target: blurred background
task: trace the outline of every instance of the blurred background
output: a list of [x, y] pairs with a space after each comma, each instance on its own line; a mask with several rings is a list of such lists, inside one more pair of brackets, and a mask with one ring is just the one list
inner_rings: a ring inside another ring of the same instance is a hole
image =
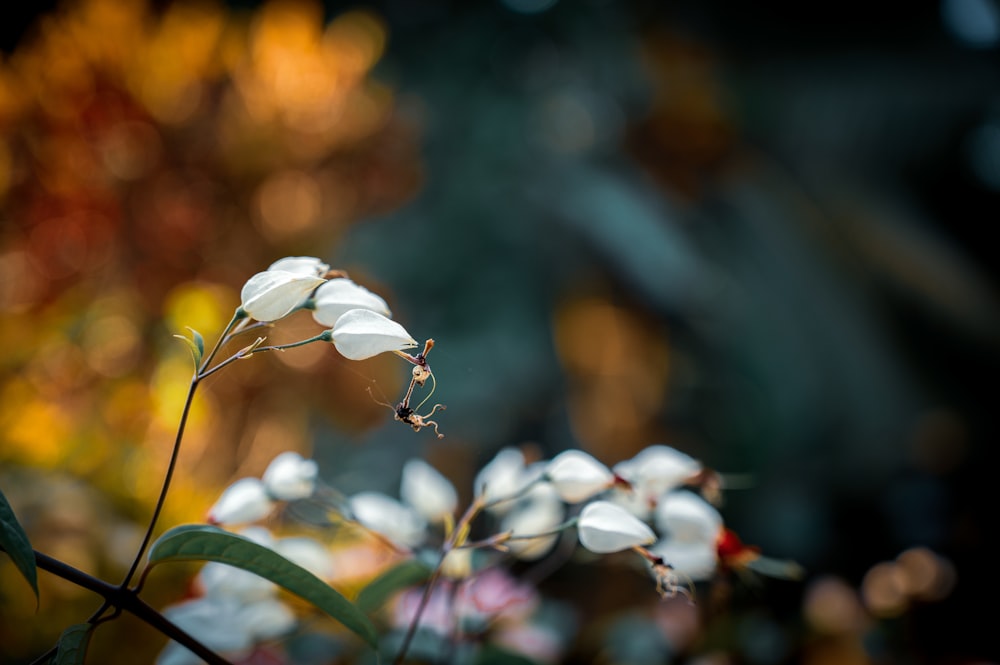
[[[161, 527], [202, 519], [222, 488], [291, 448], [318, 459], [324, 479], [346, 493], [375, 488], [395, 495], [405, 459], [421, 455], [450, 477], [468, 500], [474, 474], [501, 446], [518, 445], [541, 457], [577, 446], [611, 465], [654, 443], [668, 443], [739, 480], [722, 507], [729, 527], [771, 556], [799, 561], [809, 573], [803, 582], [767, 581], [749, 590], [737, 582], [691, 637], [673, 639], [647, 579], [569, 565], [541, 589], [573, 607], [575, 630], [559, 661], [622, 663], [1000, 663], [992, 628], [997, 592], [994, 500], [1000, 325], [991, 225], [1000, 222], [1000, 6], [993, 0], [923, 1], [901, 11], [871, 3], [755, 3], [557, 0], [208, 3], [76, 0], [0, 12], [0, 484], [38, 549], [113, 581], [127, 568], [158, 492], [190, 373], [186, 348], [171, 337], [191, 326], [212, 342], [232, 314], [243, 281], [283, 255], [317, 255], [387, 299], [396, 317], [420, 340], [431, 336], [443, 441], [400, 425], [365, 390], [395, 402], [409, 374], [393, 357], [355, 363], [313, 346], [240, 364], [208, 381], [199, 394]], [[97, 606], [95, 597], [42, 573], [40, 610], [11, 564], [0, 561], [0, 662], [28, 663]], [[136, 622], [121, 620], [97, 631], [91, 662], [151, 662], [164, 640]], [[182, 597], [191, 568], [154, 575], [144, 596], [157, 607]], [[304, 312], [282, 322], [270, 339], [291, 342], [316, 332]]]

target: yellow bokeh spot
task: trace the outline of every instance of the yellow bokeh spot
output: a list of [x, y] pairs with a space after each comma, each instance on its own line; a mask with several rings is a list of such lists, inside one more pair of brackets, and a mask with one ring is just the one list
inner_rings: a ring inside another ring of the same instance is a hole
[[189, 328], [196, 330], [205, 338], [206, 345], [211, 344], [233, 315], [238, 298], [227, 288], [208, 283], [188, 282], [173, 289], [164, 300], [164, 319], [169, 329], [174, 333], [190, 336]]

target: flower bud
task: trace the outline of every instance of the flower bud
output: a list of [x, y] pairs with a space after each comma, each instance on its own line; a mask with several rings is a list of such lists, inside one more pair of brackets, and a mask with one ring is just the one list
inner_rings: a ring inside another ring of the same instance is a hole
[[313, 297], [314, 306], [313, 313], [313, 318], [320, 324], [331, 328], [343, 314], [352, 309], [365, 309], [390, 317], [391, 313], [387, 303], [382, 298], [347, 278], [334, 278], [319, 286]]
[[414, 510], [390, 497], [379, 492], [367, 491], [352, 496], [349, 501], [350, 510], [356, 520], [367, 528], [384, 536], [400, 546], [412, 549], [423, 543], [426, 535], [426, 522], [422, 516]]
[[290, 451], [277, 455], [262, 475], [262, 480], [266, 489], [272, 498], [279, 500], [290, 501], [309, 497], [313, 492], [319, 467], [315, 461], [305, 459], [297, 453]]
[[412, 507], [430, 522], [439, 522], [454, 514], [458, 501], [457, 492], [451, 483], [433, 467], [419, 459], [410, 459], [403, 468], [400, 492], [401, 499]]
[[241, 308], [251, 317], [259, 321], [268, 322], [283, 318], [302, 305], [314, 289], [325, 281], [321, 277], [310, 275], [304, 275], [281, 270], [268, 270], [254, 275], [244, 285], [241, 292]]
[[661, 494], [683, 484], [699, 474], [703, 468], [701, 462], [688, 455], [673, 448], [663, 445], [652, 445], [642, 450], [631, 459], [616, 464], [613, 468], [614, 473], [628, 481], [639, 494], [648, 499], [654, 499]]
[[332, 332], [333, 342], [338, 351], [347, 358], [353, 360], [362, 360], [385, 352], [398, 351], [416, 347], [417, 343], [401, 325], [376, 312], [365, 309], [352, 309], [340, 316], [334, 325]]
[[586, 500], [614, 485], [614, 476], [607, 467], [588, 454], [578, 450], [567, 450], [550, 461], [545, 469], [546, 476], [563, 500], [569, 503], [576, 503]]
[[[517, 501], [515, 507], [502, 518], [500, 525], [500, 532], [510, 532], [512, 536], [519, 537], [550, 532], [561, 524], [565, 515], [565, 506], [553, 487], [546, 482], [533, 487], [525, 498]], [[538, 537], [507, 541], [505, 545], [516, 558], [527, 561], [539, 559], [550, 551], [558, 539], [559, 534], [549, 533]]]
[[596, 501], [587, 505], [581, 513], [577, 526], [580, 543], [588, 550], [600, 554], [616, 552], [638, 546], [648, 545], [656, 541], [656, 536], [650, 527], [623, 508], [607, 501]]
[[654, 518], [658, 530], [672, 541], [687, 543], [700, 543], [714, 546], [723, 527], [722, 517], [718, 510], [697, 494], [683, 490], [667, 493], [660, 500], [655, 511]]
[[[498, 452], [494, 458], [481, 469], [474, 479], [474, 489], [475, 495], [488, 503], [516, 495], [529, 483], [533, 480], [526, 469], [524, 454], [515, 447], [505, 447]], [[502, 514], [510, 510], [513, 502], [503, 502], [488, 507], [489, 511], [496, 514]]]
[[243, 478], [230, 485], [222, 494], [215, 504], [208, 510], [207, 521], [212, 524], [221, 525], [232, 525], [253, 522], [268, 516], [273, 508], [274, 504], [267, 491], [263, 482], [256, 478]]

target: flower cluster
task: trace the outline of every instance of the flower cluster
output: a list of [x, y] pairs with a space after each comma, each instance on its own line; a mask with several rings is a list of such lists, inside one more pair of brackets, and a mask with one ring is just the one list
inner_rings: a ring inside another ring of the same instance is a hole
[[[665, 598], [681, 594], [694, 601], [694, 583], [733, 568], [791, 577], [800, 573], [796, 565], [767, 559], [726, 528], [718, 508], [722, 486], [720, 475], [685, 453], [664, 445], [653, 445], [610, 468], [583, 450], [568, 449], [549, 459], [529, 463], [520, 449], [505, 447], [474, 476], [472, 504], [460, 511], [458, 490], [443, 474], [420, 458], [409, 459], [402, 469], [398, 497], [371, 490], [347, 496], [321, 482], [317, 463], [291, 451], [279, 454], [259, 477], [243, 477], [227, 487], [206, 515], [209, 524], [233, 530], [329, 583], [334, 573], [329, 549], [305, 538], [276, 539], [258, 523], [270, 519], [280, 503], [310, 502], [339, 523], [353, 523], [390, 557], [387, 583], [380, 574], [370, 585], [397, 594], [386, 621], [401, 641], [396, 662], [402, 661], [418, 628], [458, 645], [498, 644], [536, 660], [554, 660], [562, 647], [560, 638], [536, 618], [540, 598], [534, 586], [517, 580], [505, 567], [514, 560], [535, 561], [575, 543], [564, 536], [575, 531], [579, 546], [597, 556], [633, 551], [653, 574], [656, 591]], [[327, 331], [311, 339], [288, 345], [268, 347], [259, 339], [231, 359], [318, 341], [332, 342], [341, 354], [354, 361], [391, 351], [414, 366], [404, 398], [394, 408], [395, 418], [417, 429], [438, 425], [409, 406], [413, 390], [434, 377], [426, 361], [433, 339], [415, 357], [405, 352], [418, 344], [395, 320], [384, 300], [313, 257], [288, 257], [248, 279], [228, 336], [250, 326], [267, 324], [306, 308]], [[241, 658], [264, 642], [285, 635], [298, 624], [295, 613], [277, 597], [274, 584], [242, 569], [213, 561], [198, 573], [198, 596], [167, 609], [165, 615], [209, 647]], [[160, 665], [186, 665], [193, 654], [173, 644], [161, 656]], [[209, 375], [211, 353], [196, 378]], [[395, 578], [392, 566], [412, 566]]]
[[[725, 527], [720, 511], [704, 496], [719, 500], [719, 476], [691, 457], [669, 446], [655, 445], [610, 468], [582, 450], [567, 450], [548, 460], [529, 463], [519, 448], [505, 447], [479, 471], [474, 480], [474, 501], [464, 512], [459, 510], [458, 491], [443, 474], [419, 458], [410, 459], [402, 469], [398, 498], [373, 490], [342, 497], [334, 503], [325, 499], [331, 492], [320, 492], [316, 463], [289, 451], [276, 457], [260, 478], [242, 478], [231, 485], [209, 511], [209, 522], [226, 527], [244, 526], [243, 533], [282, 553], [283, 541], [269, 539], [245, 524], [269, 517], [277, 502], [312, 500], [362, 528], [393, 552], [393, 561], [437, 562], [426, 584], [400, 591], [386, 620], [397, 635], [420, 628], [443, 639], [471, 644], [491, 642], [540, 661], [554, 660], [562, 647], [561, 638], [536, 618], [540, 598], [534, 586], [516, 580], [504, 565], [512, 559], [530, 561], [547, 557], [573, 528], [580, 547], [600, 556], [632, 550], [649, 568], [661, 597], [683, 595], [694, 601], [694, 581], [709, 580], [724, 570], [751, 570], [791, 578], [802, 572], [794, 564], [767, 559]], [[278, 606], [236, 570], [225, 576], [210, 564], [199, 574], [204, 595], [170, 610], [170, 616], [196, 616], [208, 602], [221, 610], [217, 580], [227, 580], [228, 597], [239, 596], [249, 612], [258, 598], [278, 617]], [[241, 621], [240, 648], [295, 623], [293, 617], [270, 623], [272, 633], [257, 633], [252, 621]], [[216, 623], [206, 622], [196, 631], [225, 629]], [[313, 553], [310, 566], [322, 566], [323, 557]]]
[[[422, 351], [414, 356], [405, 351], [417, 347], [418, 343], [403, 326], [391, 319], [391, 311], [384, 299], [352, 281], [341, 271], [331, 270], [329, 265], [314, 257], [286, 257], [271, 264], [267, 269], [252, 276], [241, 289], [241, 303], [236, 315], [243, 325], [249, 318], [262, 323], [272, 323], [302, 309], [310, 310], [315, 321], [328, 329], [319, 336], [299, 343], [272, 348], [287, 348], [315, 341], [332, 342], [339, 353], [350, 360], [364, 360], [383, 353], [394, 353], [413, 365], [411, 381], [402, 400], [395, 405], [383, 404], [394, 411], [395, 419], [409, 425], [416, 431], [426, 427], [433, 427], [439, 439], [438, 424], [429, 417], [445, 406], [435, 404], [427, 415], [420, 415], [410, 405], [413, 389], [434, 378], [426, 358], [434, 343], [433, 339], [426, 340]], [[245, 357], [263, 348], [264, 337], [242, 350]]]

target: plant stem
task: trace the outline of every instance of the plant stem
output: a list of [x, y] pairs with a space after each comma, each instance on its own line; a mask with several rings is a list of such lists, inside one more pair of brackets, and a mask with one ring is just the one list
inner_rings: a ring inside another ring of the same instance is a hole
[[230, 665], [230, 663], [205, 646], [186, 632], [167, 619], [158, 611], [140, 599], [135, 592], [121, 586], [112, 585], [45, 554], [34, 551], [36, 563], [38, 567], [102, 596], [106, 601], [105, 605], [119, 608], [132, 614], [169, 638], [174, 640], [191, 651], [211, 665]]
[[152, 538], [158, 519], [163, 507], [176, 465], [186, 424], [195, 393], [200, 380], [197, 375], [192, 378], [184, 404], [168, 466], [165, 474], [160, 493], [147, 529], [142, 542], [124, 579], [119, 586], [124, 590], [130, 583]]

